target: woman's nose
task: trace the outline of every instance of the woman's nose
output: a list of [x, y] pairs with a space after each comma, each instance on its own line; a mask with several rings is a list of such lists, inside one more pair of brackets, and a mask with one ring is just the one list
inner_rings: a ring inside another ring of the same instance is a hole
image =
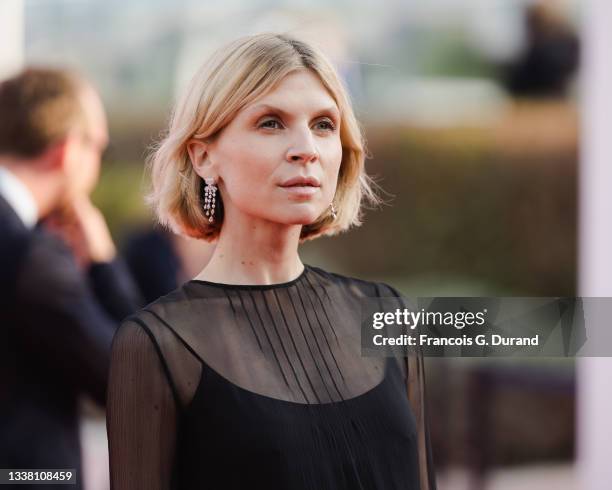
[[311, 161], [315, 161], [318, 157], [318, 153], [311, 135], [301, 137], [299, 140], [294, 141], [294, 143], [287, 153], [287, 159], [291, 162], [302, 162], [307, 163]]

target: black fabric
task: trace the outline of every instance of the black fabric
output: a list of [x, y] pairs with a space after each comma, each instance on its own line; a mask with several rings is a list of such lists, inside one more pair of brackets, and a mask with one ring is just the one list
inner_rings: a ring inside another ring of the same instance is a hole
[[307, 265], [299, 277], [287, 283], [268, 285], [232, 285], [192, 280], [125, 320], [113, 339], [107, 408], [111, 485], [112, 490], [240, 489], [249, 488], [284, 489], [404, 489], [435, 490], [435, 484], [427, 424], [422, 353], [415, 351], [406, 358], [362, 357], [360, 339], [361, 300], [365, 297], [400, 296], [391, 286], [338, 275]]
[[182, 266], [181, 261], [174, 249], [170, 236], [170, 232], [162, 228], [157, 227], [149, 230], [141, 230], [132, 234], [126, 241], [124, 256], [132, 276], [136, 281], [140, 290], [144, 294], [145, 303], [149, 303], [177, 288], [179, 284], [178, 279]]
[[120, 322], [127, 316], [133, 313], [135, 309], [149, 302], [144, 298], [138, 285], [136, 285], [125, 261], [121, 256], [117, 256], [110, 262], [94, 262], [89, 265], [87, 272], [90, 286], [96, 298], [103, 308], [116, 322]]
[[[78, 418], [78, 398], [83, 393], [102, 406], [106, 400], [106, 389], [112, 337], [121, 320], [141, 306], [138, 292], [119, 263], [97, 264], [86, 274], [79, 269], [71, 252], [65, 244], [39, 226], [31, 230], [26, 227], [5, 199], [0, 196], [0, 331], [0, 468], [26, 469], [33, 468], [77, 468], [78, 488], [82, 486]], [[66, 486], [46, 485], [22, 485], [18, 488], [62, 488]]]

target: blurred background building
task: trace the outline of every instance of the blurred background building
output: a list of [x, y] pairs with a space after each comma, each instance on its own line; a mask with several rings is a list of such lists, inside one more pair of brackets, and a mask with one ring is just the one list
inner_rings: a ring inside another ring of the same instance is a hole
[[[579, 106], [583, 5], [577, 0], [445, 0], [413, 1], [227, 0], [223, 2], [152, 0], [9, 0], [13, 12], [0, 18], [0, 26], [11, 26], [15, 49], [1, 49], [4, 76], [24, 63], [77, 67], [99, 87], [109, 112], [111, 146], [94, 200], [102, 208], [117, 239], [129, 247], [135, 233], [151, 227], [152, 217], [143, 204], [143, 165], [146, 152], [165, 126], [174, 99], [205, 58], [217, 47], [236, 36], [268, 30], [288, 31], [316, 43], [331, 57], [345, 80], [366, 134], [370, 156], [366, 165], [384, 190], [388, 205], [367, 212], [364, 226], [341, 236], [303, 245], [302, 260], [345, 274], [392, 283], [408, 296], [572, 296], [578, 293], [578, 218]], [[580, 489], [576, 468], [576, 372], [573, 359], [501, 360], [463, 359], [427, 359], [434, 456], [439, 471], [439, 489]], [[91, 409], [83, 424], [90, 488], [106, 488], [105, 434], [100, 414]], [[179, 245], [186, 277], [197, 274], [201, 260], [194, 243]]]

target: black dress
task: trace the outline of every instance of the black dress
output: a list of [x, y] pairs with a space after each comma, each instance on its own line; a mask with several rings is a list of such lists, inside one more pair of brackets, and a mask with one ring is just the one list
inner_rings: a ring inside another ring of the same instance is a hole
[[419, 353], [405, 357], [361, 357], [360, 328], [361, 298], [400, 295], [390, 286], [343, 276], [306, 265], [300, 276], [290, 282], [270, 285], [230, 285], [192, 279], [123, 322], [113, 340], [107, 408], [111, 486], [113, 490], [160, 489], [221, 490], [256, 488], [291, 490], [360, 489], [435, 490], [435, 484], [425, 407], [423, 360]]

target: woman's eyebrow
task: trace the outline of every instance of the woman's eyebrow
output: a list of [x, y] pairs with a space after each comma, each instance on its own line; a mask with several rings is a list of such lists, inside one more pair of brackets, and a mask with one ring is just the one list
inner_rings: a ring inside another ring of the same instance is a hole
[[[258, 104], [249, 108], [249, 112], [254, 112], [262, 110], [274, 112], [278, 112], [280, 114], [284, 117], [291, 116], [291, 114], [281, 108], [267, 104]], [[335, 117], [339, 117], [338, 109], [334, 106], [328, 106], [330, 107], [323, 108], [319, 110], [313, 111], [314, 114], [319, 115], [328, 113], [334, 115]]]

